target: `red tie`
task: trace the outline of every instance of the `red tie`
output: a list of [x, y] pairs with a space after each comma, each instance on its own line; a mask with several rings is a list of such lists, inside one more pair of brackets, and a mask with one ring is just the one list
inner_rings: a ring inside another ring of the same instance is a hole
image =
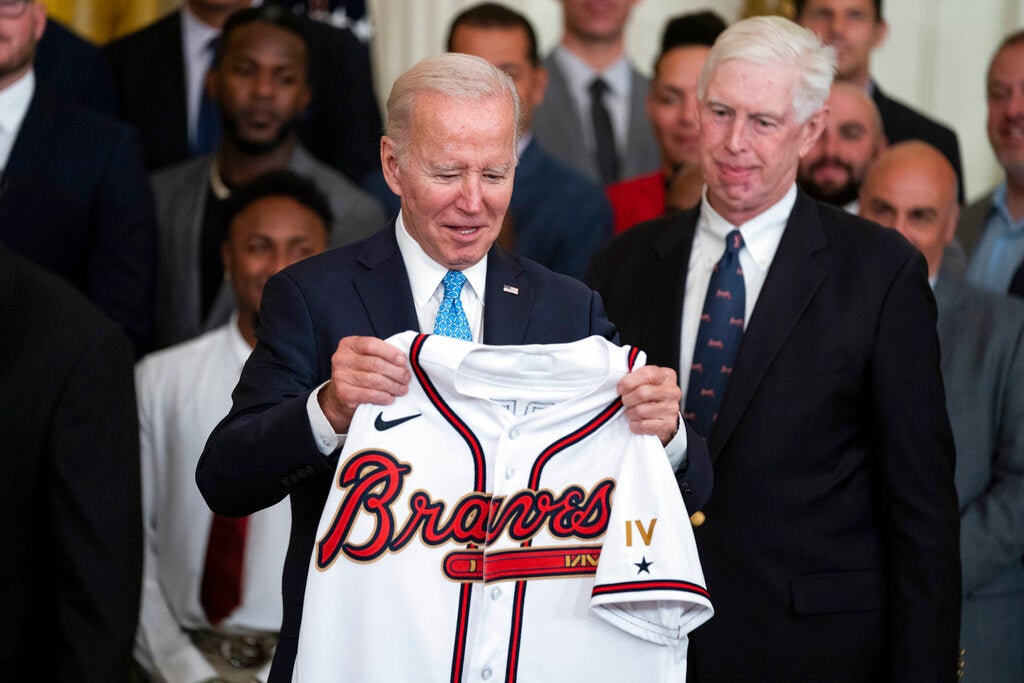
[[212, 626], [216, 625], [226, 617], [240, 604], [242, 595], [242, 576], [245, 541], [249, 517], [231, 518], [214, 514], [211, 524], [200, 594], [200, 601]]

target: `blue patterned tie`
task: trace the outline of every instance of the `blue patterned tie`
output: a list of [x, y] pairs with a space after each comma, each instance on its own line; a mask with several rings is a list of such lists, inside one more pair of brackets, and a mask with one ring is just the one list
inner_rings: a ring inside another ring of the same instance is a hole
[[466, 281], [465, 275], [461, 271], [449, 270], [441, 281], [444, 287], [443, 298], [436, 317], [433, 334], [471, 341], [472, 335], [467, 317], [463, 308], [460, 297], [461, 291]]
[[[195, 141], [191, 148], [192, 155], [201, 155], [210, 153], [217, 147], [222, 136], [219, 110], [217, 105], [211, 97], [206, 93], [205, 76], [201, 83], [200, 98], [200, 103], [197, 120]], [[220, 36], [209, 39], [206, 49], [215, 56]]]
[[734, 360], [743, 334], [745, 310], [745, 290], [743, 274], [738, 254], [743, 245], [743, 238], [738, 230], [733, 230], [726, 237], [725, 253], [716, 265], [710, 280], [696, 340], [685, 407], [683, 415], [703, 438], [708, 438], [717, 415], [718, 409], [732, 371]]

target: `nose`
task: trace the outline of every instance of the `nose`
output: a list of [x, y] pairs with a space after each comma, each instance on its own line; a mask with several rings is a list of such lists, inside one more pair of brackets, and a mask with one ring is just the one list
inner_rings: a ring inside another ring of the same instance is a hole
[[698, 116], [698, 104], [696, 94], [686, 96], [680, 108], [680, 120], [692, 127], [696, 127]]
[[483, 190], [481, 179], [478, 174], [471, 173], [467, 173], [464, 177], [461, 183], [456, 203], [456, 207], [461, 211], [468, 214], [475, 214], [481, 211], [483, 202], [482, 198]]
[[823, 146], [826, 156], [830, 158], [839, 158], [839, 150], [840, 148], [838, 135], [831, 135], [827, 129], [821, 133], [821, 143]]
[[266, 73], [258, 73], [253, 80], [253, 91], [257, 96], [264, 97], [269, 97], [272, 95], [274, 86], [274, 78], [272, 74]]
[[726, 149], [731, 153], [738, 153], [744, 151], [746, 147], [746, 132], [748, 123], [742, 116], [734, 116], [726, 133]]

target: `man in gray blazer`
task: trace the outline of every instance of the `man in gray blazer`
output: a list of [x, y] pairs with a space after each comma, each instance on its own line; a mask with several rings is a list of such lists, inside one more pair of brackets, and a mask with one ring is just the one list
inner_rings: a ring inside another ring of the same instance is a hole
[[[624, 29], [635, 0], [615, 0], [597, 7], [583, 0], [563, 0], [563, 39], [544, 61], [549, 78], [543, 103], [535, 110], [533, 128], [537, 140], [548, 153], [599, 183], [607, 184], [657, 170], [660, 160], [658, 148], [645, 111], [645, 99], [649, 83], [625, 57]], [[600, 132], [605, 124], [610, 129], [612, 148], [605, 147], [602, 141], [609, 139]], [[599, 80], [604, 84], [595, 92], [595, 83]]]
[[956, 482], [961, 514], [961, 548], [963, 592], [961, 638], [965, 667], [963, 681], [1010, 682], [1024, 679], [1024, 500], [1024, 303], [970, 286], [963, 278], [963, 266], [954, 253], [943, 258], [945, 246], [951, 242], [958, 217], [956, 174], [941, 152], [922, 142], [901, 143], [882, 153], [865, 178], [860, 195], [860, 215], [897, 229], [925, 254], [938, 308], [938, 327], [947, 404], [957, 452]]
[[244, 9], [231, 17], [224, 26], [218, 53], [207, 77], [207, 90], [219, 107], [224, 133], [222, 142], [212, 155], [189, 160], [156, 173], [152, 179], [157, 206], [160, 241], [160, 256], [157, 291], [156, 342], [158, 348], [174, 344], [226, 323], [234, 307], [233, 293], [225, 280], [220, 252], [224, 229], [223, 220], [224, 205], [232, 190], [270, 169], [286, 168], [312, 179], [329, 198], [336, 222], [331, 245], [339, 246], [367, 237], [385, 224], [384, 211], [375, 201], [334, 170], [314, 159], [297, 141], [295, 127], [311, 97], [306, 79], [308, 44], [302, 25], [291, 13], [270, 5]]

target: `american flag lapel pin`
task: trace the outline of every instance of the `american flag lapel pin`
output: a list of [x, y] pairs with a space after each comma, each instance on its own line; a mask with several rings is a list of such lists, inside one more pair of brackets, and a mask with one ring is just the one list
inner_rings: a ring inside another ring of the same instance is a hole
[[519, 295], [519, 288], [511, 285], [505, 284], [503, 287], [503, 292], [510, 293], [514, 295]]

